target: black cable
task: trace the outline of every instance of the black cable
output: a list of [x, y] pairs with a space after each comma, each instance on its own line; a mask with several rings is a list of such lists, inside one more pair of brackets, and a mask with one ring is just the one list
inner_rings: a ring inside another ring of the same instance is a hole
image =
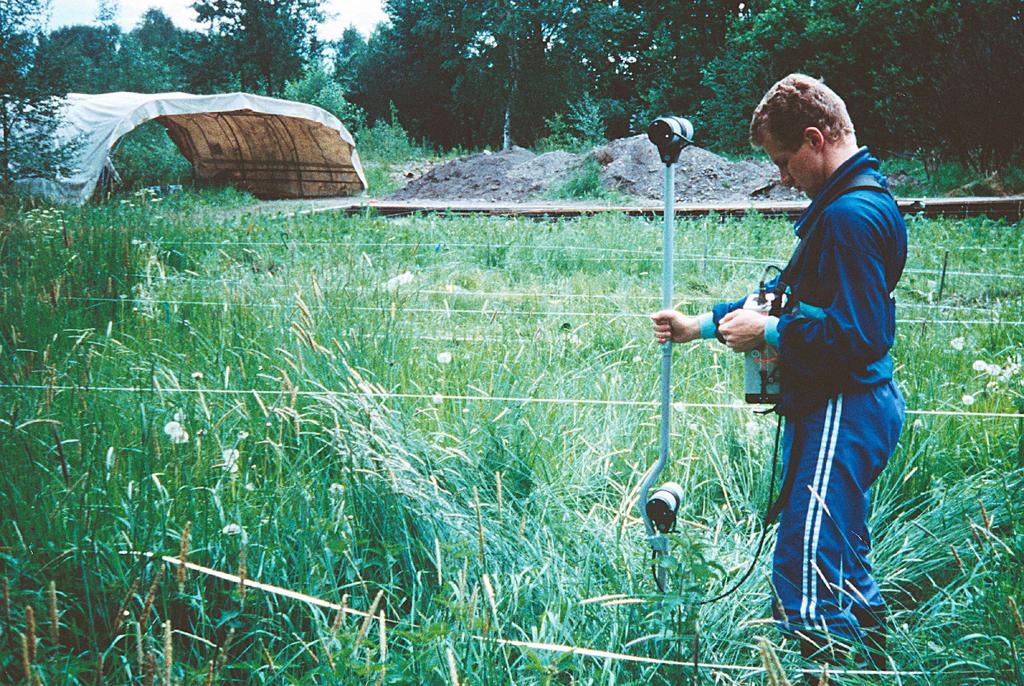
[[773, 493], [778, 461], [778, 452], [782, 423], [781, 414], [778, 419], [775, 437], [769, 491], [769, 501], [762, 525], [762, 530], [760, 538], [754, 557], [743, 576], [730, 588], [724, 592], [710, 599], [702, 600], [696, 604], [700, 605], [713, 603], [721, 600], [735, 592], [750, 576], [756, 567], [765, 543], [771, 522], [769, 517], [779, 504], [778, 500], [783, 498], [784, 494], [780, 493], [779, 499], [774, 502], [770, 499]]
[[651, 568], [655, 583], [655, 584], [658, 589], [659, 593], [665, 594], [666, 592], [665, 588], [662, 586], [657, 570], [657, 561], [658, 551], [652, 551], [652, 561]]

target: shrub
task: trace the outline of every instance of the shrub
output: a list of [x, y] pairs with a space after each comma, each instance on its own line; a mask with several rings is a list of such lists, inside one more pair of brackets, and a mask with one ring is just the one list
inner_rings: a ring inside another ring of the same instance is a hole
[[123, 189], [135, 189], [143, 186], [165, 184], [190, 184], [194, 181], [192, 165], [182, 154], [161, 125], [152, 121], [138, 127], [123, 137], [112, 156], [115, 168], [121, 178]]

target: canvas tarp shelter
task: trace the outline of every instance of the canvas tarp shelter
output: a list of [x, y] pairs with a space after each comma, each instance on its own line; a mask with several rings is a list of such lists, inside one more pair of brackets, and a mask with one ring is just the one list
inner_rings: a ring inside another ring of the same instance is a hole
[[317, 106], [243, 93], [196, 95], [184, 93], [147, 94], [116, 92], [95, 95], [68, 94], [64, 111], [64, 125], [56, 132], [59, 140], [80, 140], [72, 175], [51, 184], [47, 194], [61, 200], [82, 204], [92, 196], [104, 170], [113, 170], [108, 156], [121, 137], [151, 119], [163, 125], [183, 155], [192, 163], [197, 181], [226, 182], [265, 198], [293, 198], [353, 195], [366, 189], [366, 181], [352, 135], [336, 117]]

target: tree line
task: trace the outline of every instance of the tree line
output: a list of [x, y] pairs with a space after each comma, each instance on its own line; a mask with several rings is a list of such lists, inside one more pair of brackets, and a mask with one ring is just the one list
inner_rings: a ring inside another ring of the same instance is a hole
[[444, 148], [525, 145], [554, 138], [567, 145], [639, 133], [651, 118], [667, 112], [692, 117], [701, 143], [718, 151], [745, 153], [747, 121], [762, 92], [778, 77], [795, 70], [824, 78], [847, 102], [861, 138], [881, 152], [957, 160], [983, 172], [1019, 161], [1024, 144], [1024, 29], [1024, 0], [814, 0], [690, 0], [386, 0], [387, 21], [366, 37], [350, 27], [337, 42], [320, 43], [315, 34], [324, 17], [323, 0], [197, 0], [191, 5], [203, 30], [182, 30], [159, 10], [150, 9], [134, 29], [124, 32], [107, 17], [97, 23], [43, 31], [40, 16], [46, 0], [7, 0], [12, 9], [0, 14], [0, 77], [3, 81], [4, 170], [9, 167], [8, 134], [45, 94], [120, 90], [212, 92], [235, 90], [301, 98], [330, 108], [355, 130], [374, 121], [395, 119], [414, 137]]

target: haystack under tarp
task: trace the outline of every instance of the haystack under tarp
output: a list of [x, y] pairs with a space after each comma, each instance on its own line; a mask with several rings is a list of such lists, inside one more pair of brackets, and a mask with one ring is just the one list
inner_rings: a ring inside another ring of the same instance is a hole
[[366, 181], [352, 135], [336, 117], [321, 108], [302, 103], [243, 93], [196, 95], [184, 93], [147, 94], [118, 92], [93, 95], [69, 93], [63, 113], [65, 122], [56, 135], [63, 141], [80, 140], [73, 175], [51, 184], [47, 194], [56, 199], [82, 204], [91, 197], [105, 169], [112, 170], [109, 155], [123, 135], [152, 119], [163, 125], [183, 155], [192, 163], [197, 181], [228, 183], [262, 198], [304, 198], [354, 195], [366, 189]]

